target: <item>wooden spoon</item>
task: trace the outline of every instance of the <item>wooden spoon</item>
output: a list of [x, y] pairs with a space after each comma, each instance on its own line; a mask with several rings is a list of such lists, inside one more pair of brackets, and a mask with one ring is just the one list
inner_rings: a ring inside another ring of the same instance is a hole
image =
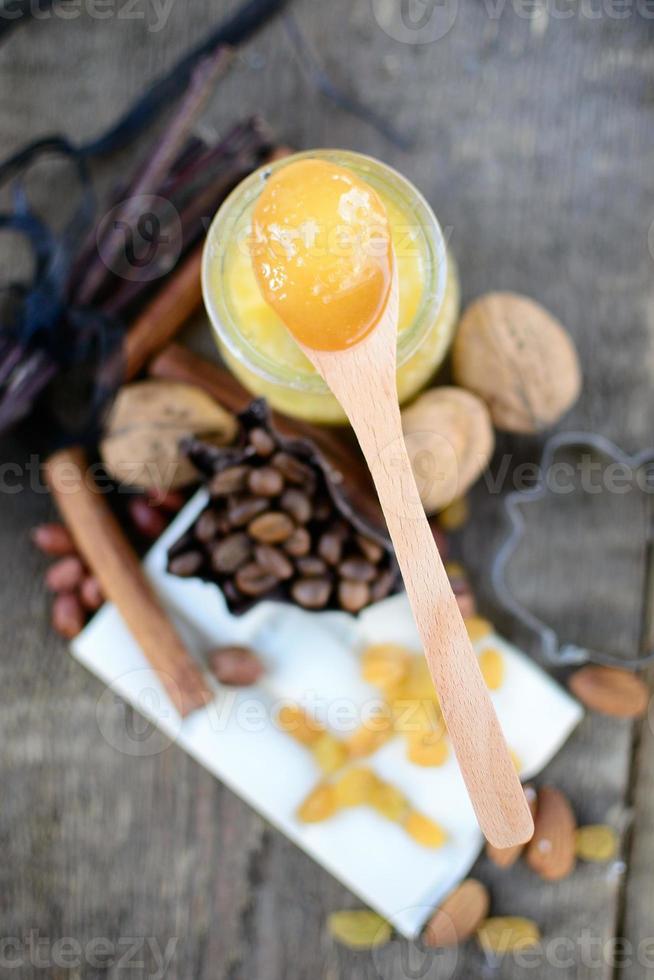
[[488, 841], [497, 848], [506, 848], [528, 841], [534, 829], [531, 813], [498, 721], [422, 505], [403, 438], [396, 382], [396, 352], [399, 294], [396, 268], [387, 305], [379, 324], [357, 346], [337, 351], [315, 350], [302, 345], [302, 349], [341, 404], [355, 432], [371, 472], [388, 527], [448, 731], [481, 828]]

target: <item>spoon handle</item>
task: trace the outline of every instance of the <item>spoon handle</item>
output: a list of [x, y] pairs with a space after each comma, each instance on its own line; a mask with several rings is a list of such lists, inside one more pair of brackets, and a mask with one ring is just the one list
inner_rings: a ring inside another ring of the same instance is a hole
[[[481, 828], [488, 840], [496, 847], [508, 847], [527, 841], [533, 835], [533, 822], [516, 769], [509, 752], [431, 530], [426, 519], [403, 438], [399, 410], [393, 403], [383, 402], [383, 413], [370, 405], [370, 413], [352, 412], [350, 418], [371, 471], [393, 544], [449, 734]], [[371, 426], [370, 414], [378, 416]]]

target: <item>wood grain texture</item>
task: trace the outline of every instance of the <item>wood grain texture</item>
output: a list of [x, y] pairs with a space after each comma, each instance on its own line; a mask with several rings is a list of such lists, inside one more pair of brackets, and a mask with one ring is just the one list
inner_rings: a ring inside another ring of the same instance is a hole
[[[544, 776], [569, 794], [581, 822], [609, 821], [624, 831], [633, 805], [634, 825], [623, 846], [633, 857], [626, 877], [614, 867], [580, 866], [568, 881], [542, 886], [522, 864], [504, 874], [481, 858], [474, 873], [491, 886], [496, 913], [529, 915], [539, 922], [547, 945], [530, 969], [509, 958], [494, 971], [473, 943], [461, 950], [455, 963], [398, 941], [373, 956], [339, 949], [325, 936], [324, 919], [330, 910], [357, 904], [355, 899], [176, 748], [138, 735], [140, 720], [69, 659], [49, 628], [41, 561], [28, 545], [28, 527], [53, 515], [46, 494], [27, 489], [2, 495], [2, 691], [0, 769], [4, 792], [0, 828], [5, 857], [0, 870], [0, 936], [22, 936], [32, 928], [53, 940], [70, 935], [83, 944], [95, 937], [155, 936], [161, 948], [178, 938], [167, 978], [203, 980], [398, 980], [493, 975], [509, 980], [530, 976], [574, 980], [648, 977], [647, 966], [614, 967], [607, 944], [617, 935], [637, 945], [652, 934], [651, 880], [654, 772], [644, 736], [631, 782], [632, 727], [623, 722], [589, 716]], [[637, 17], [586, 16], [574, 4], [572, 17], [527, 19], [511, 5], [461, 4], [448, 36], [425, 45], [399, 43], [379, 28], [370, 0], [328, 3], [294, 0], [292, 11], [334, 80], [349, 93], [357, 93], [416, 142], [406, 153], [311, 90], [280, 21], [248, 46], [210, 104], [205, 124], [216, 131], [255, 108], [264, 112], [284, 141], [299, 147], [338, 145], [380, 156], [415, 180], [437, 212], [461, 269], [465, 301], [489, 289], [511, 289], [534, 296], [572, 330], [585, 373], [585, 394], [564, 425], [600, 430], [631, 451], [650, 442], [654, 399], [654, 289], [648, 237], [654, 213], [654, 22]], [[63, 128], [78, 139], [93, 136], [125, 106], [143, 81], [159, 74], [227, 8], [222, 0], [172, 4], [165, 28], [153, 32], [154, 6], [142, 1], [143, 19], [118, 15], [95, 21], [82, 4], [80, 17], [37, 21], [16, 31], [0, 50], [0, 132], [4, 153], [35, 136]], [[579, 635], [590, 620], [601, 633], [638, 595], [642, 556], [624, 511], [616, 506], [612, 525], [590, 536], [573, 512], [536, 528], [529, 560], [531, 586], [543, 608]], [[463, 556], [474, 575], [484, 610], [514, 636], [514, 626], [499, 614], [488, 585], [486, 563], [502, 529], [500, 501], [482, 483], [472, 496], [474, 518], [462, 538]], [[574, 601], [577, 574], [574, 556], [584, 545], [591, 558], [600, 599], [589, 612]], [[511, 453], [511, 467], [538, 457], [537, 441], [501, 439], [493, 470]], [[16, 441], [3, 445], [3, 460], [19, 464], [24, 477], [2, 470], [8, 485], [25, 478], [29, 455]], [[571, 588], [553, 590], [556, 548], [566, 548]], [[97, 170], [100, 185], [110, 187], [127, 157], [123, 154]], [[191, 342], [208, 350], [211, 345], [200, 317]], [[146, 949], [142, 976], [155, 974], [155, 962]], [[20, 977], [45, 976], [25, 959]], [[114, 980], [126, 974], [114, 962], [102, 974]], [[633, 631], [626, 625], [614, 639], [630, 645]], [[86, 963], [76, 975], [95, 978], [101, 971]], [[616, 576], [611, 556], [621, 555]]]

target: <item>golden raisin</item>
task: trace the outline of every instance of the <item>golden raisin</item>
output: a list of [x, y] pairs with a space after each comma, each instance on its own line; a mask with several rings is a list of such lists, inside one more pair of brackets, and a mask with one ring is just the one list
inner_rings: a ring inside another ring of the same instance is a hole
[[382, 815], [395, 822], [402, 822], [406, 816], [408, 809], [408, 802], [400, 790], [388, 783], [378, 780], [373, 788], [370, 798], [370, 805]]
[[336, 812], [337, 806], [336, 795], [333, 787], [325, 784], [319, 784], [305, 799], [298, 808], [297, 815], [300, 820], [306, 823], [320, 822], [330, 817]]
[[407, 816], [404, 825], [406, 831], [412, 838], [425, 847], [436, 848], [442, 847], [448, 836], [439, 824], [417, 811], [411, 810]]
[[483, 650], [479, 657], [479, 663], [487, 687], [491, 690], [498, 690], [501, 686], [504, 680], [505, 674], [505, 663], [504, 658], [501, 652], [494, 648], [490, 647]]
[[588, 825], [576, 829], [576, 855], [583, 860], [593, 862], [603, 862], [611, 860], [615, 857], [618, 850], [618, 837], [614, 829], [607, 825]]
[[340, 943], [352, 949], [369, 949], [383, 944], [389, 941], [392, 930], [388, 922], [372, 911], [362, 909], [360, 910], [346, 910], [334, 912], [329, 917], [327, 923], [329, 934]]
[[328, 733], [324, 733], [319, 735], [317, 739], [311, 744], [311, 749], [318, 764], [324, 773], [329, 774], [334, 772], [345, 764], [348, 756], [348, 751], [345, 745], [332, 735]]
[[444, 765], [449, 755], [449, 747], [447, 741], [441, 732], [424, 733], [419, 738], [410, 738], [408, 742], [407, 757], [414, 764], [425, 767], [434, 767]]
[[351, 768], [343, 773], [334, 785], [338, 807], [357, 806], [369, 802], [377, 782], [377, 777], [369, 768]]
[[442, 530], [447, 531], [456, 531], [463, 527], [467, 521], [469, 516], [469, 509], [466, 497], [462, 497], [455, 500], [440, 512], [438, 516], [438, 523]]
[[350, 756], [354, 758], [364, 757], [373, 753], [390, 739], [394, 735], [392, 714], [389, 707], [385, 705], [374, 713], [347, 739], [347, 746]]
[[485, 638], [494, 632], [494, 626], [487, 620], [478, 616], [473, 616], [464, 621], [470, 639], [473, 644]]
[[316, 720], [312, 718], [298, 705], [285, 705], [280, 709], [277, 720], [280, 728], [303, 745], [311, 745], [323, 735], [324, 729]]
[[383, 689], [391, 688], [401, 681], [406, 672], [410, 657], [410, 653], [404, 647], [391, 643], [373, 645], [364, 650], [362, 657], [362, 675], [365, 680], [374, 685]]

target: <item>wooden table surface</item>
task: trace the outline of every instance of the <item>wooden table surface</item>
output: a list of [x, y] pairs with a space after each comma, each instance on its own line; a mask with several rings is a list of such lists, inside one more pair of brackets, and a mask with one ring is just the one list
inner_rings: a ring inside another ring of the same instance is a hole
[[[118, 701], [102, 698], [103, 686], [74, 663], [49, 626], [41, 560], [28, 543], [28, 528], [53, 514], [28, 445], [13, 438], [1, 458], [20, 465], [26, 488], [2, 498], [1, 684], [0, 949], [1, 975], [76, 977], [166, 976], [183, 980], [314, 980], [502, 977], [654, 978], [654, 737], [650, 726], [589, 715], [543, 776], [569, 793], [581, 823], [610, 822], [621, 831], [623, 865], [580, 865], [568, 881], [542, 884], [523, 865], [501, 874], [482, 857], [473, 872], [491, 886], [495, 914], [527, 914], [541, 925], [545, 946], [534, 959], [489, 964], [470, 942], [455, 957], [424, 953], [399, 939], [375, 954], [349, 952], [330, 941], [324, 925], [328, 911], [359, 904], [348, 892], [178, 749], [161, 745], [156, 753], [126, 754], [114, 747], [128, 725], [138, 737], [139, 720]], [[280, 20], [243, 50], [206, 111], [207, 125], [218, 131], [235, 118], [259, 109], [284, 141], [299, 147], [334, 144], [380, 156], [415, 180], [439, 215], [461, 269], [464, 301], [496, 287], [524, 292], [543, 302], [569, 327], [578, 345], [585, 375], [585, 393], [564, 426], [600, 431], [631, 452], [652, 443], [654, 348], [654, 22], [628, 4], [532, 5], [467, 3], [431, 6], [435, 31], [444, 35], [426, 44], [420, 31], [395, 40], [391, 0], [321, 3], [295, 0], [293, 14], [332, 78], [348, 93], [356, 93], [414, 141], [411, 150], [397, 148], [370, 126], [329, 103], [310, 85]], [[146, 81], [161, 72], [229, 6], [221, 0], [161, 5], [143, 0], [129, 6], [121, 1], [110, 5], [65, 4], [59, 14], [17, 29], [0, 49], [0, 129], [3, 154], [46, 131], [65, 130], [74, 138], [90, 137], [114, 117]], [[532, 528], [520, 575], [533, 603], [574, 638], [592, 637], [632, 651], [645, 641], [645, 551], [642, 525], [621, 498], [609, 501], [605, 519], [584, 524], [585, 512], [557, 506]], [[501, 529], [501, 499], [482, 485], [475, 490], [462, 548], [485, 610], [513, 634], [497, 609], [487, 577], [489, 555]], [[508, 452], [514, 461], [537, 459], [539, 441], [501, 439], [495, 468]]]

